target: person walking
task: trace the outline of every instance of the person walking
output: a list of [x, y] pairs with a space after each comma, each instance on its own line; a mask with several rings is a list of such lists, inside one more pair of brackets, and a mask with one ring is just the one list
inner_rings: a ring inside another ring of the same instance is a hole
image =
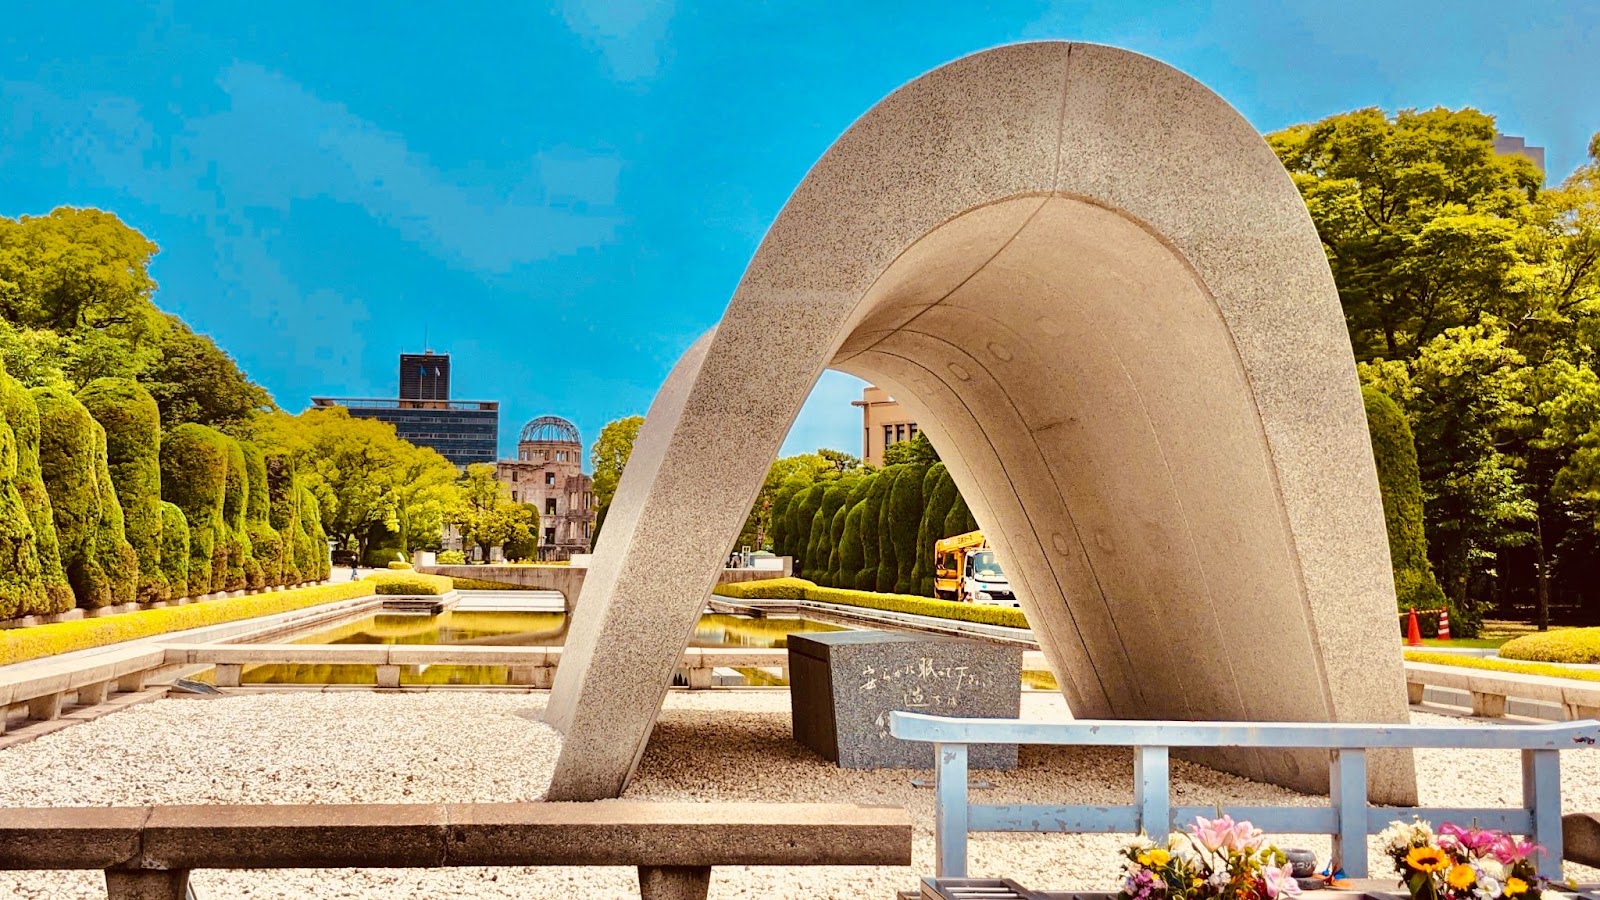
[[357, 562], [352, 559], [350, 573], [350, 581], [355, 582], [353, 581], [359, 580]]

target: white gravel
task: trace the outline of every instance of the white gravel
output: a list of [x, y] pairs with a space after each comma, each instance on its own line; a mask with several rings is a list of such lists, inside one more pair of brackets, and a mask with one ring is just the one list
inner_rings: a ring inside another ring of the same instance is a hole
[[[310, 692], [149, 703], [0, 752], [0, 804], [8, 806], [131, 805], [162, 803], [459, 802], [537, 800], [543, 793], [560, 739], [528, 716], [544, 706], [544, 694], [437, 692], [401, 695]], [[907, 806], [918, 829], [913, 868], [718, 868], [710, 891], [715, 898], [889, 898], [933, 870], [932, 790], [910, 784], [927, 773], [838, 770], [791, 741], [787, 692], [672, 692], [629, 797], [652, 799], [874, 802]], [[410, 898], [637, 897], [632, 869], [502, 869], [197, 872], [194, 882], [204, 898]], [[973, 793], [982, 802], [1127, 803], [1131, 795], [1131, 753], [1024, 747], [1017, 772], [974, 774], [993, 786]], [[1114, 888], [1121, 836], [973, 835], [971, 861], [973, 874], [1006, 875], [1033, 887]], [[1418, 752], [1421, 799], [1425, 805], [1507, 805], [1520, 800], [1520, 764], [1514, 751]], [[1175, 803], [1315, 804], [1313, 799], [1174, 760]], [[0, 896], [30, 898], [103, 898], [99, 873], [0, 873]], [[1566, 810], [1600, 810], [1600, 753], [1576, 749], [1563, 754]], [[1065, 712], [1058, 695], [1025, 693], [1024, 716], [1055, 719]], [[1311, 837], [1286, 842], [1310, 847], [1325, 859], [1328, 839]], [[1597, 873], [1573, 868], [1571, 874], [1592, 881]], [[1418, 722], [1446, 721], [1419, 713]], [[1374, 855], [1374, 875], [1384, 862]]]

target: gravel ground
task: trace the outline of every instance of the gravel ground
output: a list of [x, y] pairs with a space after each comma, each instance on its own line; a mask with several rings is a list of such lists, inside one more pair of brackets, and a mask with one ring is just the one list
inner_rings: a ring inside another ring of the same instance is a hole
[[[170, 700], [140, 706], [0, 752], [0, 804], [8, 806], [245, 803], [493, 801], [537, 800], [542, 794], [560, 742], [556, 734], [531, 719], [546, 702], [543, 694], [443, 692], [405, 694], [309, 693], [241, 696], [211, 701]], [[718, 868], [713, 876], [713, 898], [888, 898], [933, 869], [933, 791], [910, 782], [925, 773], [837, 770], [790, 740], [787, 692], [672, 692], [629, 797], [650, 799], [874, 802], [907, 806], [917, 827], [913, 868]], [[410, 898], [637, 897], [632, 869], [504, 869], [200, 872], [193, 879], [205, 900], [240, 898]], [[1017, 772], [974, 774], [993, 786], [973, 792], [983, 802], [1126, 803], [1132, 792], [1130, 752], [1023, 747]], [[1114, 888], [1121, 836], [973, 835], [970, 870], [975, 874], [1006, 875], [1033, 887]], [[1514, 751], [1418, 752], [1423, 804], [1505, 805], [1520, 800], [1520, 767]], [[1313, 804], [1313, 799], [1174, 760], [1174, 803]], [[29, 898], [103, 898], [99, 873], [0, 873], [0, 896]], [[1579, 750], [1564, 754], [1564, 804], [1568, 810], [1600, 810], [1600, 754]], [[1063, 717], [1059, 695], [1024, 694], [1025, 717]], [[1327, 838], [1292, 840], [1327, 857]], [[1568, 874], [1594, 881], [1598, 873], [1572, 868]], [[1443, 723], [1442, 717], [1417, 714], [1418, 722]]]

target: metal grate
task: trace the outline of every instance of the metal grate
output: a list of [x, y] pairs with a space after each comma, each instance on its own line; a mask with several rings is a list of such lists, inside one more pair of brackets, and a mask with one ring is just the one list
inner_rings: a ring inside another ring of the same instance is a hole
[[1009, 879], [927, 878], [923, 880], [921, 896], [924, 900], [1042, 900], [1041, 895], [1022, 887]]

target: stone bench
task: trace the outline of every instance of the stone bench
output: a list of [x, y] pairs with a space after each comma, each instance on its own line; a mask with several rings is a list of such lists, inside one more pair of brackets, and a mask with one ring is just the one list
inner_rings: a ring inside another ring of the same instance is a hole
[[1425, 688], [1432, 687], [1469, 692], [1473, 715], [1488, 717], [1505, 716], [1507, 698], [1515, 698], [1553, 704], [1563, 708], [1568, 720], [1600, 718], [1600, 682], [1592, 682], [1430, 663], [1406, 662], [1405, 667], [1409, 701], [1413, 704], [1421, 704]]
[[429, 868], [475, 866], [636, 866], [643, 900], [702, 900], [706, 895], [713, 866], [910, 865], [913, 827], [903, 808], [829, 804], [700, 803], [604, 801], [589, 803], [250, 806], [173, 806], [146, 808], [0, 809], [0, 870], [104, 869], [109, 900], [183, 900], [192, 869], [367, 868]]
[[95, 705], [104, 701], [113, 688], [126, 692], [141, 690], [148, 675], [166, 664], [165, 654], [160, 648], [129, 648], [94, 655], [84, 660], [25, 666], [12, 671], [0, 669], [0, 735], [6, 730], [4, 711], [13, 706], [27, 704], [29, 720], [51, 720], [59, 717], [66, 696], [76, 695], [81, 705]]

